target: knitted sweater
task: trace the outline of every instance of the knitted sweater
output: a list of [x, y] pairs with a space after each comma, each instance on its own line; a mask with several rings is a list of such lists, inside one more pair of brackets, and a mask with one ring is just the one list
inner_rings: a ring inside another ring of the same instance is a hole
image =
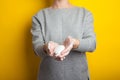
[[[54, 9], [47, 7], [49, 8], [44, 8], [40, 10], [35, 14], [33, 15], [32, 20], [32, 25], [31, 29], [32, 39], [33, 48], [36, 55], [41, 57], [41, 63], [39, 67], [38, 77], [37, 80], [87, 80], [90, 78], [88, 68], [86, 56], [85, 52], [93, 52], [96, 48], [96, 36], [94, 30], [94, 26], [93, 21], [94, 21], [92, 13], [87, 9], [83, 7], [81, 7], [75, 6], [77, 7], [67, 8]], [[73, 48], [63, 61], [58, 61], [47, 55], [46, 54], [43, 49], [43, 44], [48, 43], [46, 42], [52, 41], [62, 44], [66, 37], [69, 36], [69, 35], [79, 40], [80, 42], [78, 48], [74, 49]]]

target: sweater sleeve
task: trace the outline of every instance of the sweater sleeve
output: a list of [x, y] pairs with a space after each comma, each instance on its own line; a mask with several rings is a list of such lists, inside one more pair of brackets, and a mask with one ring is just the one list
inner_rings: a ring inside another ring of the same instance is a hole
[[[32, 27], [30, 31], [32, 35], [32, 41], [33, 49], [36, 55], [42, 57], [44, 57], [46, 54], [44, 50], [43, 51], [43, 46], [45, 42], [44, 39], [42, 32], [42, 29], [40, 19], [38, 21], [37, 15], [34, 15], [32, 18]], [[39, 18], [40, 18], [40, 17], [39, 16]]]
[[83, 31], [84, 29], [83, 34], [83, 36], [80, 40], [79, 38], [80, 43], [78, 47], [79, 48], [73, 49], [81, 52], [93, 52], [96, 48], [96, 34], [94, 32], [94, 27], [93, 23], [94, 21], [93, 14], [89, 11], [84, 9], [85, 16], [83, 24]]

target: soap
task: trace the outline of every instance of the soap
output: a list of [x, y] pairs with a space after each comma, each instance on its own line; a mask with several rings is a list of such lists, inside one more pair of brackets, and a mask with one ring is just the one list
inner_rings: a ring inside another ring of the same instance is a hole
[[63, 45], [58, 45], [55, 49], [54, 51], [56, 55], [56, 56], [60, 55], [60, 54], [65, 48], [65, 46]]

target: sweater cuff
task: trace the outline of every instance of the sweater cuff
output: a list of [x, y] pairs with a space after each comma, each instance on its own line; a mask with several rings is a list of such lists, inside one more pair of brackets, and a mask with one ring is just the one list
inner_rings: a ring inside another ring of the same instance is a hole
[[34, 50], [37, 56], [43, 57], [47, 56], [47, 54], [43, 47], [45, 46], [40, 46], [42, 45], [39, 46], [36, 48]]
[[79, 39], [80, 43], [77, 48], [72, 49], [78, 51], [82, 52], [86, 52], [89, 48], [91, 46], [87, 45], [90, 44], [89, 39]]

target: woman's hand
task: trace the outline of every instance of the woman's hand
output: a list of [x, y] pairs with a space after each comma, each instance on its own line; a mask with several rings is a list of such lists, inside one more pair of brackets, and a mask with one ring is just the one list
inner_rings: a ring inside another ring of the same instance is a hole
[[58, 43], [51, 41], [50, 41], [44, 45], [44, 50], [48, 53], [46, 54], [52, 57], [56, 57], [54, 55], [54, 50], [56, 46], [57, 48], [58, 44]]
[[74, 43], [74, 41], [71, 36], [68, 36], [63, 43], [63, 44], [65, 47], [65, 48], [61, 53], [59, 56], [61, 58], [65, 58], [65, 56], [67, 56], [70, 52], [73, 47]]
[[61, 53], [61, 55], [59, 55], [60, 59], [65, 59], [65, 55], [66, 56], [70, 53], [71, 49], [77, 48], [80, 43], [79, 40], [76, 39], [71, 37], [72, 36], [68, 36], [63, 43], [65, 47], [65, 48]]
[[79, 40], [76, 39], [71, 37], [72, 36], [68, 36], [63, 43], [63, 44], [65, 47], [66, 48], [62, 51], [60, 55], [56, 56], [54, 52], [54, 50], [59, 44], [55, 42], [51, 41], [48, 42], [45, 46], [45, 48], [44, 48], [48, 55], [59, 61], [61, 61], [65, 59], [65, 55], [66, 56], [70, 53], [71, 49], [77, 48], [80, 43]]
[[48, 42], [48, 43], [44, 45], [44, 49], [47, 54], [48, 55], [59, 61], [63, 60], [64, 58], [57, 57], [54, 52], [54, 50], [59, 44], [55, 42], [51, 41]]

